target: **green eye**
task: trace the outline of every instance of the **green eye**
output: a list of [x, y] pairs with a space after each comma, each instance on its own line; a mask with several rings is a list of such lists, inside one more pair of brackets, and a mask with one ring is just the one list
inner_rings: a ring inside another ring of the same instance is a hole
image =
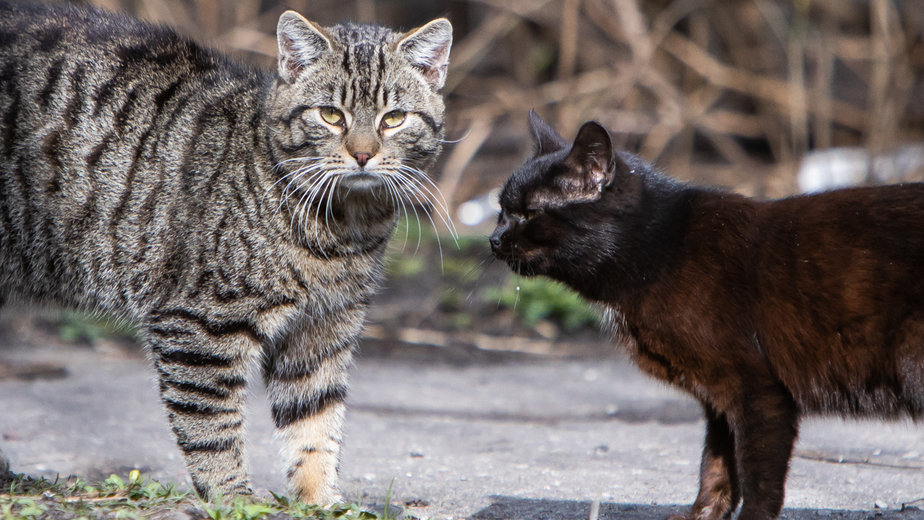
[[383, 128], [394, 128], [401, 125], [405, 121], [406, 117], [406, 113], [402, 111], [398, 110], [394, 110], [387, 113], [382, 117], [381, 124]]
[[528, 209], [524, 212], [524, 216], [527, 220], [532, 219], [537, 216], [543, 212], [539, 209], [534, 209]]
[[337, 126], [342, 126], [344, 121], [344, 117], [343, 113], [339, 110], [335, 108], [331, 107], [319, 107], [319, 113], [321, 117], [326, 123]]

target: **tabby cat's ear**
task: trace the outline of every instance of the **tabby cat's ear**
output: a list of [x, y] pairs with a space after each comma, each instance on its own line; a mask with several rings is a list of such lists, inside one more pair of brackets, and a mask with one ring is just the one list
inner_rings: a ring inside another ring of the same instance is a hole
[[538, 115], [532, 108], [529, 113], [529, 126], [534, 138], [536, 142], [536, 156], [547, 154], [557, 151], [565, 147], [567, 143], [555, 130]]
[[613, 180], [614, 170], [616, 158], [613, 152], [613, 145], [608, 131], [598, 123], [592, 121], [584, 124], [580, 129], [569, 153], [565, 161], [570, 167], [564, 175], [569, 177], [568, 182], [570, 189], [578, 189], [582, 198], [599, 195]]
[[412, 65], [420, 71], [427, 82], [434, 91], [439, 90], [444, 85], [447, 73], [450, 50], [452, 42], [452, 25], [446, 18], [438, 18], [419, 28], [412, 30], [405, 34], [397, 45], [398, 51], [404, 54]]
[[288, 83], [293, 83], [304, 67], [308, 66], [320, 56], [332, 50], [332, 44], [320, 27], [306, 19], [296, 12], [290, 10], [282, 13], [277, 26], [277, 37], [279, 53], [278, 60], [278, 69], [280, 77]]

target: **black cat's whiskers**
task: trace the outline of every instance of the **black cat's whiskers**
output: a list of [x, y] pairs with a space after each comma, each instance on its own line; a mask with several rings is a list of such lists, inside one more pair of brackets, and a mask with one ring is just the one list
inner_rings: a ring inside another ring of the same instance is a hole
[[518, 259], [518, 266], [516, 278], [515, 289], [515, 297], [513, 306], [513, 310], [516, 310], [520, 299], [521, 293], [521, 281], [522, 277], [519, 273], [521, 266]]
[[[495, 259], [492, 253], [489, 252], [484, 255], [482, 259], [468, 270], [464, 275], [466, 279], [470, 279], [474, 287], [468, 293], [465, 300], [468, 304], [472, 302], [476, 290], [482, 287], [482, 279], [488, 274], [484, 268], [487, 264], [492, 263]], [[472, 273], [477, 273], [477, 276], [471, 277]], [[485, 242], [488, 237], [484, 236]]]

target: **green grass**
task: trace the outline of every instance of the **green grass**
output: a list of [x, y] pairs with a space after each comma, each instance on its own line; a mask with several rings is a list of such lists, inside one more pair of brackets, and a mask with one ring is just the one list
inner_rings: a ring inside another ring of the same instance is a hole
[[0, 491], [0, 520], [51, 518], [69, 520], [78, 520], [95, 518], [134, 519], [168, 516], [172, 511], [183, 510], [192, 517], [216, 520], [258, 520], [266, 517], [320, 520], [392, 520], [387, 511], [381, 516], [354, 505], [341, 505], [325, 508], [305, 504], [274, 493], [271, 499], [266, 500], [256, 497], [238, 497], [232, 500], [218, 500], [212, 503], [204, 503], [194, 495], [181, 491], [175, 486], [144, 478], [136, 471], [132, 471], [126, 480], [115, 474], [101, 482], [92, 484], [78, 478], [54, 481], [17, 476]]
[[136, 341], [138, 337], [136, 328], [127, 321], [97, 313], [91, 313], [73, 310], [64, 310], [56, 321], [58, 334], [61, 339], [73, 343], [85, 343], [91, 345], [104, 338], [122, 338]]
[[[390, 245], [385, 270], [396, 279], [415, 280], [438, 268], [438, 285], [432, 289], [438, 295], [439, 309], [446, 317], [444, 324], [453, 330], [466, 330], [478, 326], [472, 316], [480, 311], [468, 304], [473, 303], [509, 309], [528, 327], [533, 327], [540, 321], [546, 320], [557, 324], [566, 331], [573, 331], [585, 327], [596, 328], [599, 324], [599, 316], [581, 297], [563, 285], [545, 278], [524, 278], [506, 270], [500, 283], [484, 284], [482, 280], [488, 266], [484, 259], [491, 257], [485, 236], [463, 235], [454, 240], [447, 236], [441, 236], [442, 252], [439, 263], [432, 260], [436, 252], [437, 236], [432, 227], [412, 219], [400, 221]], [[468, 299], [467, 294], [477, 295], [474, 301]], [[421, 245], [418, 251], [418, 237]]]
[[544, 278], [522, 278], [512, 274], [502, 287], [486, 287], [482, 292], [482, 297], [485, 301], [494, 302], [501, 306], [512, 310], [529, 326], [533, 326], [541, 320], [552, 320], [560, 323], [563, 328], [570, 331], [586, 326], [597, 326], [600, 317], [584, 300], [573, 291], [558, 283]]

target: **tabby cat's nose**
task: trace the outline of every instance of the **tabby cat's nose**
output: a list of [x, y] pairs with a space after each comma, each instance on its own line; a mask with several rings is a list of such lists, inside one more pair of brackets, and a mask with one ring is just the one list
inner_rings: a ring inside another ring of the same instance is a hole
[[370, 154], [366, 153], [354, 153], [354, 157], [357, 163], [360, 167], [364, 167], [368, 162], [370, 158]]

